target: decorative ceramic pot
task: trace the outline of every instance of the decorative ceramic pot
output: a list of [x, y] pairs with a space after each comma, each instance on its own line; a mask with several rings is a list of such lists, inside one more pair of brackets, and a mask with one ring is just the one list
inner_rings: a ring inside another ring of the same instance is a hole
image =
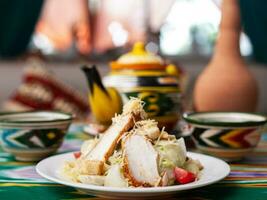
[[17, 160], [26, 161], [36, 161], [41, 159], [55, 152], [59, 148], [62, 143], [65, 134], [72, 120], [71, 115], [59, 112], [35, 111], [37, 112], [28, 112], [6, 113], [0, 113], [0, 140], [2, 148], [7, 152], [13, 154]]
[[144, 107], [150, 118], [155, 118], [159, 123], [160, 128], [164, 126], [170, 131], [176, 124], [180, 117], [181, 103], [181, 92], [178, 75], [178, 70], [172, 65], [167, 66], [164, 62], [161, 57], [158, 56], [145, 51], [143, 43], [136, 43], [132, 51], [120, 57], [117, 61], [111, 62], [111, 71], [108, 76], [104, 77], [103, 81], [105, 86], [110, 87], [115, 87], [121, 95], [124, 102], [128, 100], [131, 97], [137, 97], [144, 101], [145, 105]]
[[263, 116], [255, 114], [250, 113], [228, 112], [200, 112], [198, 113], [184, 114], [184, 119], [193, 126], [192, 135], [193, 139], [195, 142], [198, 149], [203, 152], [215, 156], [222, 158], [229, 161], [238, 160], [245, 156], [255, 148], [259, 141], [261, 136], [261, 132], [265, 123], [267, 122], [267, 118]]
[[248, 69], [240, 53], [239, 44], [240, 34], [241, 30], [239, 8], [237, 0], [222, 0], [222, 18], [214, 55], [209, 64], [198, 78], [194, 91], [194, 104], [196, 111], [227, 111], [250, 112], [255, 111], [257, 104], [258, 90], [256, 81], [251, 73]]

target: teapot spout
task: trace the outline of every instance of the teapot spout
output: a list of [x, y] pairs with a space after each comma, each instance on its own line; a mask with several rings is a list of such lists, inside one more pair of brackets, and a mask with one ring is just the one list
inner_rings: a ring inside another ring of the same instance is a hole
[[94, 65], [92, 67], [82, 66], [81, 68], [85, 75], [86, 76], [89, 88], [89, 95], [88, 93], [90, 107], [93, 115], [97, 122], [104, 125], [108, 125], [111, 123], [112, 119], [116, 113], [120, 113], [122, 109], [122, 100], [120, 95], [118, 91], [114, 88], [106, 88], [103, 84], [99, 73]]
[[108, 93], [102, 82], [100, 75], [95, 65], [93, 65], [90, 67], [84, 65], [84, 66], [81, 67], [81, 69], [84, 73], [86, 77], [88, 85], [89, 90], [92, 95], [94, 91], [94, 84], [95, 84], [104, 92], [108, 95]]

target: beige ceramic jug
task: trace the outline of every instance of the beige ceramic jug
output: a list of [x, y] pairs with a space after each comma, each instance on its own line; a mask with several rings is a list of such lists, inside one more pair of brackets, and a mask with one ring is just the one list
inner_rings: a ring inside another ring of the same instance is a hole
[[257, 99], [258, 95], [257, 84], [253, 76], [247, 67], [240, 53], [239, 44], [240, 34], [241, 30], [240, 15], [238, 0], [222, 0], [222, 16], [219, 33], [214, 54], [210, 62], [197, 80], [194, 91], [194, 106], [197, 111], [237, 111], [250, 112], [255, 111], [257, 104]]

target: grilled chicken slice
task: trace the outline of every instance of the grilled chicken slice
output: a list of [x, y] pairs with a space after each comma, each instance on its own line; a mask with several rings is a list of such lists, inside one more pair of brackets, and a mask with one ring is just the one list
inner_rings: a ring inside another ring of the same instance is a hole
[[[96, 145], [88, 154], [85, 158], [85, 160], [90, 161], [86, 164], [90, 165], [90, 162], [95, 163], [95, 161], [99, 161], [98, 165], [103, 165], [107, 160], [113, 153], [118, 141], [125, 132], [126, 132], [133, 127], [134, 121], [133, 116], [129, 114], [130, 115], [122, 116], [120, 120], [116, 122], [112, 125], [109, 128], [104, 134], [100, 140]], [[95, 174], [96, 171], [92, 172], [88, 171], [89, 174], [95, 175], [99, 175], [103, 173], [103, 171], [99, 171]], [[101, 169], [103, 169], [103, 166], [101, 167], [97, 167]], [[89, 170], [89, 165], [88, 168]], [[94, 168], [96, 167], [95, 165]]]
[[109, 156], [113, 154], [113, 152], [118, 140], [123, 134], [133, 127], [134, 122], [133, 120], [133, 116], [131, 115], [125, 115], [127, 116], [122, 116], [120, 120], [116, 122], [108, 128], [108, 129], [97, 144], [90, 152], [86, 157], [89, 160], [97, 160], [105, 162], [108, 158]]
[[150, 141], [145, 137], [137, 134], [133, 134], [128, 136], [123, 140], [122, 144], [123, 156], [124, 156], [123, 161], [124, 176], [128, 179], [131, 184], [136, 187], [141, 186], [147, 187], [152, 186], [156, 186], [160, 183], [161, 179], [158, 169], [158, 153], [154, 149]]
[[[85, 158], [85, 160], [90, 161], [99, 161], [101, 166], [93, 166], [98, 168], [99, 169], [103, 169], [104, 164], [113, 153], [116, 146], [118, 142], [126, 132], [133, 128], [135, 122], [136, 122], [144, 117], [144, 113], [145, 113], [143, 109], [142, 103], [140, 100], [136, 99], [132, 99], [124, 106], [123, 111], [123, 113], [113, 118], [113, 122], [111, 126], [107, 129], [99, 141], [96, 145], [88, 154]], [[92, 172], [88, 171], [89, 174], [96, 175], [101, 175], [104, 172], [97, 171], [97, 174], [95, 174], [95, 171]], [[88, 168], [92, 168], [89, 165]]]

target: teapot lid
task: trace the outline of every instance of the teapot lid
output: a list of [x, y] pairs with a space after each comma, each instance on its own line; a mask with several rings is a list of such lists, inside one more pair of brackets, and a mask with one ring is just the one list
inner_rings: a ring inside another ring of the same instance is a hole
[[159, 69], [164, 70], [165, 68], [164, 62], [162, 58], [159, 56], [145, 50], [144, 45], [144, 44], [140, 42], [136, 42], [138, 43], [135, 43], [131, 51], [121, 56], [115, 61], [111, 62], [111, 68], [114, 69], [142, 69]]

